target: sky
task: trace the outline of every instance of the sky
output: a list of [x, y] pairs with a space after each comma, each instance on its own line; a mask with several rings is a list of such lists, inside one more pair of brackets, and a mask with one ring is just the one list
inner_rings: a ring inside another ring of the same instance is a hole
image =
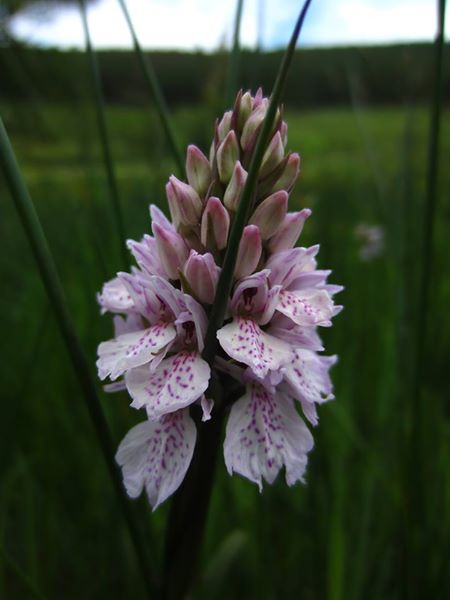
[[[434, 37], [437, 25], [436, 0], [313, 0], [301, 36], [300, 45], [320, 46], [418, 41], [430, 41]], [[147, 48], [197, 50], [209, 51], [230, 43], [236, 0], [126, 0], [141, 45]], [[241, 44], [253, 48], [259, 39], [263, 48], [268, 49], [283, 47], [289, 39], [299, 8], [303, 3], [299, 0], [245, 0], [241, 30]], [[12, 28], [17, 37], [42, 46], [58, 46], [63, 48], [84, 47], [84, 37], [76, 1], [74, 7], [29, 11], [14, 18]], [[97, 48], [126, 48], [131, 46], [130, 36], [118, 0], [96, 0], [89, 5], [88, 18], [93, 42]], [[450, 11], [447, 11], [446, 26], [447, 38], [450, 31]]]

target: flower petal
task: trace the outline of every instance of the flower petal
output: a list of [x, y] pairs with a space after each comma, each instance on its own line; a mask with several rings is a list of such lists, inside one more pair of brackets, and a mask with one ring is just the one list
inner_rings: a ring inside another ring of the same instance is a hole
[[104, 379], [109, 375], [112, 381], [129, 369], [142, 365], [151, 361], [160, 351], [164, 349], [172, 342], [176, 335], [176, 330], [173, 324], [169, 323], [158, 323], [147, 329], [121, 335], [114, 339], [101, 343], [98, 348], [98, 355], [97, 366], [100, 379]]
[[117, 277], [104, 284], [101, 294], [97, 294], [97, 300], [101, 307], [101, 312], [102, 314], [108, 311], [115, 313], [125, 313], [134, 309], [134, 302], [128, 290], [120, 278]]
[[230, 357], [243, 363], [250, 367], [257, 377], [264, 378], [267, 374], [269, 370], [274, 370], [279, 368], [290, 359], [290, 348], [288, 344], [262, 331], [253, 319], [241, 317], [236, 317], [231, 323], [221, 328], [217, 333], [217, 337], [222, 347]]
[[154, 420], [164, 415], [185, 407], [199, 399], [208, 387], [210, 375], [210, 367], [197, 352], [187, 352], [183, 351], [163, 360], [157, 368], [151, 371], [147, 366], [134, 369], [128, 372], [125, 377], [128, 390], [133, 400], [131, 406], [135, 408], [146, 408], [149, 419]]
[[229, 473], [237, 472], [258, 485], [262, 490], [262, 478], [270, 484], [274, 482], [283, 464], [286, 468], [286, 482], [291, 486], [298, 480], [302, 481], [307, 462], [307, 453], [313, 448], [313, 440], [311, 434], [296, 411], [290, 398], [280, 393], [273, 395], [261, 385], [254, 384], [247, 387], [246, 394], [233, 405], [227, 424], [224, 451], [225, 462]]
[[335, 356], [328, 357], [319, 355], [309, 350], [303, 349], [296, 349], [293, 353], [293, 361], [282, 368], [282, 372], [292, 395], [301, 402], [305, 415], [314, 426], [318, 423], [314, 403], [320, 404], [330, 400], [334, 399], [332, 383], [329, 374], [330, 367], [336, 363], [337, 357]]
[[329, 295], [326, 291], [321, 289], [317, 290], [312, 290], [293, 292], [282, 290], [279, 295], [279, 302], [275, 310], [277, 310], [291, 319], [298, 325], [307, 326], [313, 326], [317, 325], [326, 326], [331, 326], [330, 320], [333, 315], [333, 303]]
[[136, 499], [145, 487], [149, 501], [154, 510], [172, 494], [176, 491], [183, 480], [192, 458], [196, 439], [196, 427], [187, 410], [182, 410], [165, 416], [156, 422], [146, 421], [137, 425], [130, 430], [120, 444], [116, 456], [117, 463], [121, 466], [125, 487], [129, 496]]

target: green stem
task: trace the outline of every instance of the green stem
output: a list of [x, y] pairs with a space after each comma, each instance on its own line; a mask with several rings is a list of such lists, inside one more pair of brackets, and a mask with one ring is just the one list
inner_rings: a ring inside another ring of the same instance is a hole
[[2, 557], [6, 565], [9, 569], [21, 583], [23, 587], [26, 591], [28, 598], [33, 598], [37, 600], [45, 600], [45, 596], [38, 590], [35, 584], [26, 573], [22, 571], [22, 570], [13, 559], [9, 556], [7, 554], [2, 546], [0, 546], [0, 557]]
[[242, 18], [243, 0], [237, 0], [236, 16], [234, 26], [233, 44], [230, 56], [228, 76], [226, 92], [226, 107], [230, 106], [237, 91], [237, 80], [239, 60], [240, 51], [239, 36], [241, 22]]
[[290, 41], [283, 58], [273, 90], [265, 119], [257, 141], [254, 153], [251, 160], [245, 185], [243, 189], [238, 209], [236, 213], [229, 239], [222, 269], [218, 284], [214, 303], [211, 311], [208, 328], [205, 339], [205, 348], [202, 356], [209, 364], [213, 363], [217, 348], [216, 332], [222, 326], [231, 290], [239, 245], [243, 230], [248, 220], [259, 171], [273, 126], [277, 110], [279, 106], [286, 79], [299, 35], [310, 4], [312, 0], [306, 0], [299, 16]]
[[170, 118], [169, 111], [152, 64], [148, 57], [146, 57], [141, 47], [138, 39], [130, 16], [124, 0], [118, 0], [128, 25], [133, 42], [134, 49], [137, 55], [144, 78], [148, 88], [155, 101], [157, 110], [163, 126], [171, 152], [180, 176], [184, 174], [184, 163]]
[[124, 221], [118, 189], [117, 180], [114, 167], [106, 122], [104, 97], [102, 91], [99, 69], [97, 58], [92, 45], [86, 11], [85, 0], [79, 0], [81, 14], [86, 43], [86, 52], [88, 56], [90, 65], [92, 80], [97, 122], [103, 155], [103, 160], [106, 172], [111, 201], [120, 245], [120, 250], [124, 269], [128, 268], [129, 258], [125, 245], [125, 232]]
[[[216, 461], [220, 446], [222, 425], [225, 415], [225, 407], [232, 399], [226, 397], [227, 403], [222, 401], [221, 389], [213, 377], [208, 394], [215, 399], [214, 418], [208, 423], [198, 423], [198, 438], [192, 462], [185, 479], [173, 500], [167, 530], [163, 587], [163, 600], [177, 600], [186, 597], [195, 579], [212, 488]], [[216, 331], [222, 324], [231, 288], [238, 247], [244, 226], [248, 219], [250, 208], [259, 170], [272, 128], [291, 60], [302, 25], [311, 0], [307, 0], [300, 14], [290, 42], [280, 67], [266, 116], [249, 169], [246, 184], [243, 191], [231, 234], [219, 283], [209, 323], [203, 358], [212, 366], [216, 351]]]
[[146, 549], [140, 534], [140, 529], [123, 488], [120, 472], [114, 460], [114, 447], [108, 425], [103, 412], [92, 375], [74, 326], [55, 264], [39, 219], [16, 160], [11, 144], [1, 118], [0, 119], [0, 166], [3, 171], [19, 216], [28, 239], [53, 311], [85, 400], [87, 408], [99, 442], [116, 495], [134, 547], [145, 584], [150, 595], [154, 587], [146, 554]]

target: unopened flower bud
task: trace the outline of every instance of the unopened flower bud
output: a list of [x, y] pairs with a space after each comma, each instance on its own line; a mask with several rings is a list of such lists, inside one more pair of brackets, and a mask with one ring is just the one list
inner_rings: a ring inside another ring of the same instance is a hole
[[189, 257], [183, 269], [183, 273], [191, 289], [197, 300], [207, 304], [212, 304], [215, 297], [216, 288], [220, 272], [220, 268], [216, 265], [213, 257], [210, 253], [202, 254], [197, 253], [195, 250], [191, 250]]
[[230, 131], [222, 142], [217, 151], [217, 165], [220, 179], [222, 183], [228, 183], [232, 176], [235, 165], [239, 157], [239, 146], [235, 131]]
[[217, 127], [217, 134], [219, 142], [223, 141], [230, 130], [231, 126], [232, 115], [232, 111], [226, 111], [223, 116]]
[[273, 236], [277, 231], [283, 222], [286, 216], [288, 204], [288, 194], [284, 190], [276, 192], [267, 198], [258, 206], [250, 219], [249, 223], [258, 226], [262, 239], [265, 240]]
[[207, 202], [202, 216], [201, 227], [201, 242], [205, 247], [213, 249], [221, 250], [226, 247], [230, 223], [230, 218], [228, 212], [218, 197], [210, 197]]
[[241, 145], [243, 150], [247, 150], [255, 141], [257, 135], [264, 119], [266, 114], [266, 107], [264, 104], [260, 104], [251, 114], [245, 124], [242, 132], [241, 139]]
[[240, 103], [240, 108], [238, 120], [238, 126], [241, 131], [243, 127], [250, 115], [252, 110], [252, 98], [250, 92], [246, 92], [242, 97]]
[[245, 184], [247, 176], [247, 172], [243, 168], [240, 162], [238, 160], [234, 167], [233, 173], [224, 195], [224, 204], [229, 210], [235, 212], [238, 206], [243, 188]]
[[193, 187], [179, 180], [175, 176], [171, 176], [166, 187], [166, 192], [168, 200], [170, 212], [174, 223], [177, 227], [181, 225], [195, 226], [199, 222], [202, 210], [202, 202], [198, 194]]
[[268, 248], [273, 253], [292, 248], [296, 243], [302, 231], [304, 223], [311, 213], [310, 209], [303, 209], [302, 211], [287, 213], [286, 217], [276, 233], [269, 241]]
[[158, 253], [162, 266], [170, 279], [179, 279], [178, 269], [181, 269], [188, 257], [189, 251], [182, 237], [177, 232], [168, 230], [157, 223], [153, 223], [152, 229], [155, 236]]
[[254, 272], [259, 262], [262, 251], [262, 244], [260, 232], [258, 227], [254, 225], [249, 225], [244, 228], [238, 251], [237, 261], [236, 259], [235, 277], [239, 279], [248, 275]]
[[200, 197], [204, 196], [210, 184], [211, 178], [211, 169], [209, 161], [203, 153], [194, 145], [189, 145], [187, 150], [186, 167], [187, 178], [189, 183], [199, 195]]
[[283, 172], [279, 178], [275, 183], [271, 191], [285, 190], [289, 192], [296, 180], [298, 176], [300, 168], [300, 156], [296, 153], [292, 153], [288, 158], [286, 165]]
[[259, 174], [260, 177], [263, 177], [273, 171], [281, 162], [284, 156], [284, 148], [281, 136], [278, 131], [273, 137], [267, 148], [263, 158]]
[[286, 146], [288, 139], [288, 126], [286, 122], [284, 121], [282, 121], [280, 128], [280, 133], [282, 141], [284, 147], [286, 147]]

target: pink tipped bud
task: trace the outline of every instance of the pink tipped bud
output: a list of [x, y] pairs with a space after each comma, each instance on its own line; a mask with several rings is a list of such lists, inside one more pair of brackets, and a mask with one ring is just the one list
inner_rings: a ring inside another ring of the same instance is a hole
[[202, 216], [201, 227], [201, 242], [205, 247], [213, 249], [221, 250], [226, 247], [230, 224], [230, 218], [228, 212], [218, 197], [210, 197], [207, 202]]
[[175, 176], [171, 176], [166, 187], [166, 192], [172, 219], [176, 227], [182, 225], [194, 226], [199, 223], [202, 210], [202, 202], [197, 192], [189, 185], [179, 180]]
[[229, 210], [235, 212], [239, 204], [241, 194], [247, 178], [247, 172], [243, 168], [240, 162], [238, 160], [234, 167], [233, 173], [224, 195], [224, 204]]
[[222, 183], [228, 183], [232, 176], [235, 165], [239, 158], [239, 146], [235, 131], [230, 131], [222, 142], [217, 151], [217, 165], [220, 179]]
[[237, 261], [236, 259], [235, 277], [238, 279], [249, 275], [255, 271], [260, 259], [262, 251], [262, 244], [260, 232], [258, 227], [254, 225], [249, 225], [244, 228], [238, 251]]
[[296, 243], [300, 235], [306, 220], [312, 212], [308, 209], [304, 209], [298, 212], [287, 213], [284, 221], [274, 236], [270, 240], [268, 246], [269, 250], [273, 253], [292, 248]]
[[289, 157], [283, 172], [279, 178], [275, 183], [271, 191], [285, 190], [290, 191], [294, 184], [298, 176], [300, 168], [300, 156], [296, 153], [292, 153]]
[[262, 239], [265, 240], [273, 236], [281, 226], [286, 216], [288, 205], [288, 194], [284, 191], [278, 191], [267, 198], [258, 206], [250, 219], [249, 223], [258, 226]]
[[251, 114], [247, 120], [244, 126], [241, 137], [241, 145], [244, 151], [251, 146], [255, 141], [255, 140], [266, 114], [266, 104], [260, 104]]
[[243, 127], [250, 115], [252, 110], [252, 98], [250, 92], [246, 92], [242, 97], [240, 103], [240, 107], [238, 121], [238, 126], [241, 131]]
[[220, 122], [217, 127], [217, 134], [219, 142], [223, 141], [230, 130], [231, 126], [232, 115], [232, 111], [228, 111], [224, 113], [224, 114]]
[[215, 263], [213, 256], [209, 253], [201, 255], [194, 250], [191, 250], [189, 257], [183, 269], [183, 273], [191, 289], [197, 300], [207, 304], [212, 304], [214, 301], [218, 279], [220, 273], [220, 269]]
[[187, 150], [186, 167], [187, 178], [189, 183], [202, 198], [204, 196], [211, 182], [211, 169], [209, 161], [203, 153], [194, 145], [189, 145]]
[[283, 159], [284, 155], [284, 148], [281, 136], [278, 131], [273, 137], [264, 155], [261, 167], [259, 176], [262, 177], [270, 173], [280, 164]]
[[153, 223], [152, 229], [155, 236], [158, 254], [162, 265], [167, 274], [170, 279], [178, 279], [179, 275], [178, 270], [182, 268], [188, 256], [189, 251], [183, 239], [177, 232], [168, 230], [157, 223]]

